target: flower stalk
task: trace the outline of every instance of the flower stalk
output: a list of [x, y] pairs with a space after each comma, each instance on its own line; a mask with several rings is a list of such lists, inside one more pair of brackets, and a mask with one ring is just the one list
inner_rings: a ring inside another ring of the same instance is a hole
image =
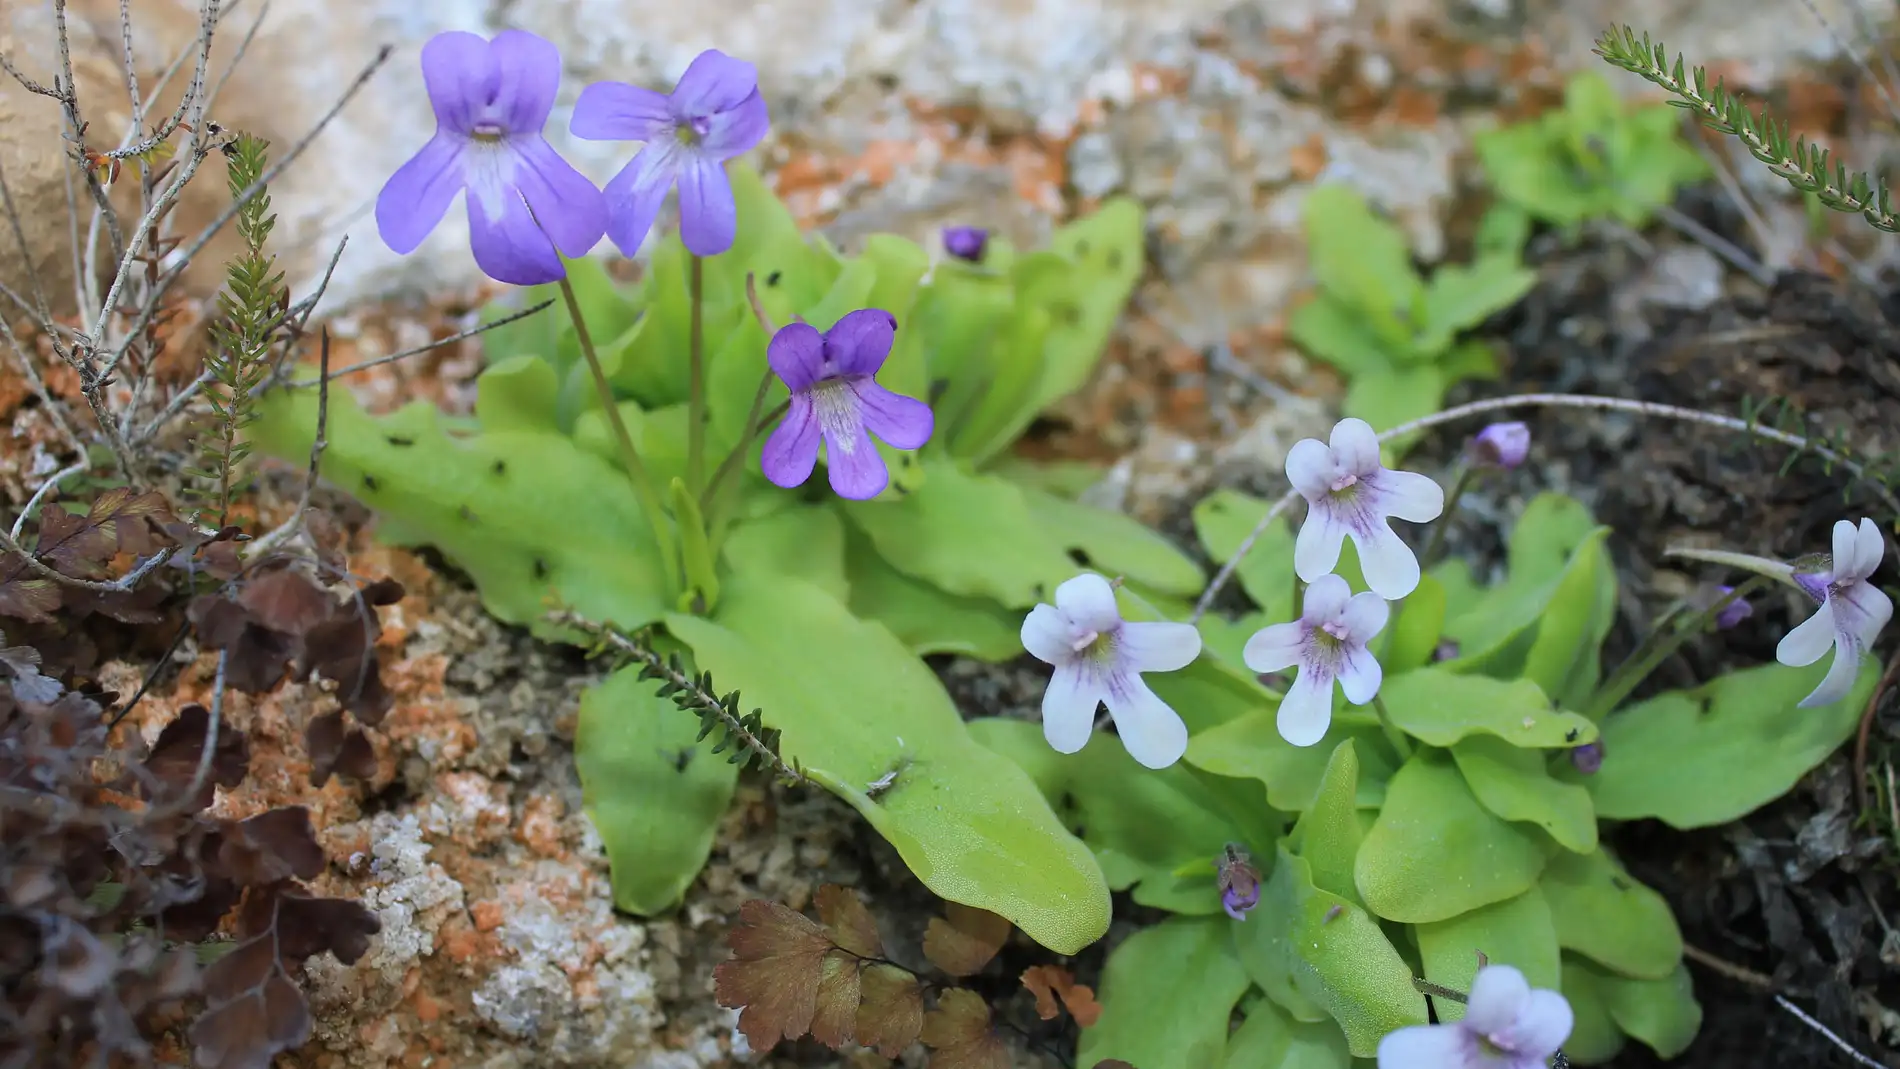
[[576, 330], [576, 336], [619, 450], [622, 462], [628, 472], [642, 511], [648, 516], [665, 570], [666, 581], [670, 588], [678, 582], [679, 555], [659, 495], [622, 419], [611, 387], [605, 375], [570, 281], [564, 274], [558, 281], [565, 304]]
[[1668, 616], [1619, 666], [1598, 690], [1584, 714], [1592, 720], [1599, 720], [1613, 710], [1645, 679], [1688, 639], [1714, 627], [1726, 609], [1763, 588], [1771, 581], [1767, 576], [1755, 575], [1714, 602], [1707, 608], [1684, 618], [1678, 615]]
[[703, 260], [697, 253], [688, 253], [689, 270], [688, 279], [690, 311], [687, 485], [696, 496], [705, 489], [704, 475], [706, 410], [703, 341]]

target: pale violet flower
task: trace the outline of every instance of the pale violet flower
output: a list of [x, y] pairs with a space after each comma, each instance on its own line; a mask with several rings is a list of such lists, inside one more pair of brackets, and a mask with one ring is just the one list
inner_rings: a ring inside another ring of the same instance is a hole
[[1294, 666], [1299, 670], [1278, 707], [1277, 726], [1284, 739], [1296, 746], [1310, 746], [1322, 740], [1330, 723], [1334, 681], [1338, 682], [1349, 701], [1360, 706], [1374, 699], [1382, 682], [1382, 669], [1367, 643], [1387, 625], [1390, 612], [1387, 602], [1374, 592], [1352, 594], [1345, 579], [1329, 573], [1312, 582], [1305, 590], [1301, 620], [1264, 627], [1247, 641], [1242, 656], [1249, 669], [1258, 673], [1277, 672]]
[[1543, 1069], [1569, 1036], [1574, 1026], [1574, 1011], [1558, 992], [1532, 989], [1520, 970], [1507, 965], [1487, 965], [1476, 974], [1462, 1020], [1453, 1023], [1405, 1027], [1384, 1036], [1377, 1049], [1378, 1069]]
[[1505, 422], [1491, 424], [1482, 429], [1472, 440], [1472, 451], [1481, 463], [1506, 470], [1515, 469], [1523, 464], [1529, 453], [1531, 438], [1528, 426], [1522, 422]]
[[1798, 704], [1803, 708], [1831, 704], [1846, 696], [1853, 687], [1861, 657], [1893, 615], [1892, 599], [1868, 581], [1884, 556], [1884, 540], [1872, 519], [1862, 518], [1857, 526], [1848, 520], [1837, 521], [1832, 532], [1833, 554], [1816, 570], [1805, 570], [1797, 564], [1791, 579], [1821, 605], [1814, 615], [1784, 636], [1776, 650], [1777, 661], [1794, 668], [1815, 664], [1832, 646], [1835, 657], [1821, 684]]
[[1167, 622], [1126, 622], [1121, 618], [1111, 583], [1099, 575], [1084, 573], [1057, 586], [1053, 605], [1039, 604], [1026, 616], [1020, 635], [1027, 652], [1055, 668], [1042, 704], [1045, 738], [1057, 752], [1079, 752], [1090, 738], [1098, 706], [1105, 703], [1126, 749], [1141, 764], [1154, 770], [1171, 766], [1184, 755], [1188, 740], [1187, 728], [1179, 716], [1146, 685], [1140, 673], [1183, 669], [1201, 653], [1201, 637], [1193, 625]]
[[1359, 553], [1362, 572], [1370, 589], [1384, 599], [1397, 600], [1410, 594], [1420, 582], [1420, 566], [1414, 554], [1388, 526], [1390, 517], [1422, 523], [1438, 518], [1444, 507], [1444, 490], [1434, 481], [1419, 474], [1387, 469], [1382, 465], [1376, 433], [1366, 421], [1349, 417], [1335, 425], [1328, 443], [1306, 438], [1293, 446], [1284, 465], [1289, 480], [1309, 504], [1308, 516], [1298, 532], [1295, 549], [1295, 568], [1299, 578], [1312, 584], [1337, 566], [1344, 538], [1351, 537]]

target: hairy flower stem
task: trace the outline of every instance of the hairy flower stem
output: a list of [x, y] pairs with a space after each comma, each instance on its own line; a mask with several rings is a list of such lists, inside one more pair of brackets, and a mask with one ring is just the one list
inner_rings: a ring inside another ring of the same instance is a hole
[[[1470, 402], [1382, 431], [1377, 438], [1384, 442], [1433, 427], [1500, 410], [1536, 407], [1562, 407], [1621, 411], [1658, 418], [1701, 424], [1769, 440], [1811, 454], [1831, 465], [1839, 465], [1857, 479], [1867, 482], [1876, 496], [1894, 515], [1900, 515], [1900, 500], [1887, 487], [1869, 476], [1863, 464], [1809, 439], [1749, 420], [1660, 403], [1582, 394], [1530, 393]], [[1189, 622], [1199, 621], [1265, 530], [1301, 497], [1297, 490], [1289, 490], [1266, 512], [1217, 573], [1197, 602]]]
[[[1436, 562], [1444, 547], [1445, 533], [1459, 503], [1472, 480], [1475, 468], [1462, 458], [1458, 464], [1451, 488], [1447, 493], [1443, 510], [1432, 528], [1425, 547], [1418, 557], [1422, 573]], [[1378, 659], [1384, 663], [1394, 641], [1400, 623], [1412, 599], [1408, 596], [1395, 604], [1391, 620], [1382, 636]]]
[[689, 292], [690, 314], [689, 341], [689, 375], [687, 485], [690, 491], [698, 495], [704, 488], [705, 433], [706, 411], [703, 339], [703, 262], [700, 256], [689, 253]]
[[[743, 461], [757, 432], [763, 426], [762, 413], [775, 374], [768, 368], [762, 376], [744, 422], [739, 440], [715, 471], [700, 498], [702, 512], [708, 515], [712, 547], [716, 555], [721, 545], [729, 517], [719, 494], [725, 481]], [[748, 273], [746, 277], [746, 295], [758, 323], [769, 339], [774, 333], [773, 325], [758, 296], [754, 275]]]
[[1388, 740], [1397, 752], [1401, 762], [1409, 759], [1413, 752], [1411, 745], [1404, 734], [1392, 720], [1382, 697], [1375, 693], [1373, 701], [1381, 726]]
[[576, 330], [578, 343], [589, 368], [607, 420], [614, 434], [623, 464], [628, 472], [641, 508], [651, 524], [669, 588], [678, 583], [679, 556], [660, 498], [623, 421], [610, 385], [607, 381], [569, 279], [564, 275], [559, 282], [564, 301]]
[[1768, 577], [1756, 575], [1750, 578], [1710, 606], [1673, 627], [1668, 626], [1672, 618], [1666, 618], [1619, 666], [1598, 690], [1583, 715], [1597, 722], [1614, 709], [1668, 657], [1690, 638], [1713, 627], [1717, 616], [1731, 604], [1755, 593], [1772, 581]]

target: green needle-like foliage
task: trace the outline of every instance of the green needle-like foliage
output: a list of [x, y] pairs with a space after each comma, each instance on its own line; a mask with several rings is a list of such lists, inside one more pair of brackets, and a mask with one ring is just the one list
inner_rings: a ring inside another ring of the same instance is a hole
[[1846, 166], [1835, 161], [1830, 151], [1801, 137], [1791, 141], [1786, 122], [1776, 122], [1765, 109], [1756, 115], [1719, 80], [1711, 88], [1705, 68], [1695, 67], [1685, 76], [1685, 63], [1680, 53], [1671, 64], [1665, 47], [1627, 27], [1604, 34], [1594, 51], [1608, 63], [1644, 77], [1680, 99], [1669, 102], [1697, 113], [1705, 125], [1739, 139], [1753, 156], [1801, 192], [1813, 194], [1824, 206], [1839, 212], [1861, 215], [1872, 227], [1889, 232], [1900, 232], [1900, 217], [1892, 211], [1888, 185], [1863, 172], [1850, 173]]
[[[211, 343], [204, 360], [209, 379], [203, 391], [215, 418], [198, 440], [199, 461], [188, 472], [205, 483], [198, 490], [217, 527], [226, 524], [233, 495], [239, 486], [236, 470], [251, 450], [243, 432], [256, 419], [256, 395], [267, 374], [271, 336], [289, 300], [283, 274], [264, 250], [275, 221], [267, 188], [259, 184], [267, 164], [269, 141], [242, 133], [226, 148], [228, 181], [233, 199], [242, 201], [235, 222], [245, 250], [227, 264], [225, 285], [218, 298], [218, 318], [211, 328]], [[248, 201], [242, 198], [256, 186]]]

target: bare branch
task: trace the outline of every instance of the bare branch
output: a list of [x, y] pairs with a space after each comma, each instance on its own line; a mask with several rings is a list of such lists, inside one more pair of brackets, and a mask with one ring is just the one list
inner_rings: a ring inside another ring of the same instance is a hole
[[310, 451], [305, 484], [296, 509], [283, 523], [254, 542], [245, 552], [244, 557], [255, 559], [274, 551], [301, 530], [319, 476], [320, 458], [327, 445], [327, 411], [329, 396], [330, 338], [326, 327], [320, 334], [319, 356], [318, 405], [315, 433]]
[[286, 384], [289, 388], [309, 387], [359, 371], [400, 360], [464, 340], [533, 315], [551, 306], [555, 301], [552, 299], [507, 316], [410, 349], [350, 365], [329, 374], [322, 379], [297, 380]]
[[66, 586], [102, 593], [118, 593], [129, 592], [143, 579], [172, 556], [174, 548], [162, 548], [119, 579], [106, 581], [87, 580], [67, 575], [45, 563], [29, 552], [10, 534], [0, 534], [0, 550], [20, 555], [29, 571]]
[[[196, 111], [201, 116], [204, 105], [204, 78], [208, 65], [215, 28], [220, 18], [218, 0], [205, 0], [200, 9], [200, 30], [198, 38], [198, 56], [191, 81], [172, 114], [159, 124], [152, 135], [144, 139], [101, 154], [111, 159], [125, 159], [144, 155], [168, 139], [183, 121], [188, 111]], [[135, 139], [143, 129], [144, 101], [138, 93], [131, 46], [128, 0], [121, 0], [122, 24], [125, 35], [124, 56], [128, 81], [132, 90], [134, 110], [129, 136]], [[194, 120], [193, 127], [199, 127], [200, 123]]]
[[148, 296], [147, 305], [115, 351], [108, 368], [117, 366], [131, 342], [150, 322], [164, 295], [183, 273], [184, 268], [246, 204], [270, 183], [287, 166], [299, 157], [387, 60], [394, 49], [386, 44], [349, 84], [336, 102], [290, 150], [278, 159], [215, 220], [181, 249], [177, 265], [163, 276], [155, 292]]
[[89, 465], [84, 459], [79, 462], [54, 473], [40, 486], [26, 502], [11, 528], [11, 537], [17, 541], [21, 536], [24, 525], [44, 496], [65, 479], [87, 470]]
[[1773, 999], [1779, 1006], [1825, 1038], [1854, 1062], [1870, 1069], [1888, 1069], [1884, 1064], [1860, 1052], [1831, 1030], [1781, 995], [1776, 994]]

